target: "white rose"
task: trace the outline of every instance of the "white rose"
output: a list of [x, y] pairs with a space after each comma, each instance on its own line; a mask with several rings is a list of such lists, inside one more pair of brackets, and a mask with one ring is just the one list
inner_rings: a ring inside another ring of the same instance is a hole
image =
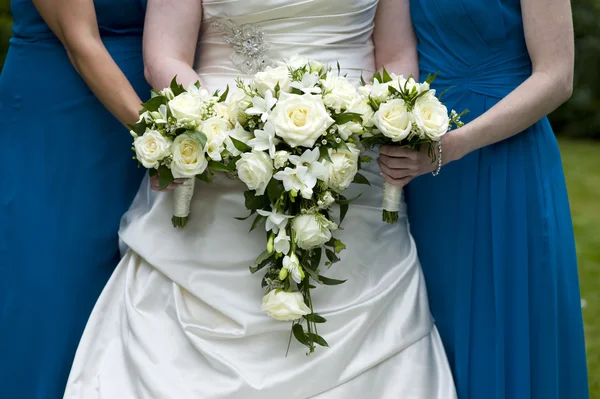
[[335, 121], [329, 116], [320, 96], [308, 95], [294, 95], [282, 93], [280, 99], [270, 115], [269, 120], [275, 127], [277, 135], [293, 148], [300, 146], [309, 148], [313, 146], [318, 138], [325, 134], [327, 130]]
[[288, 292], [281, 290], [272, 290], [263, 297], [262, 304], [262, 310], [266, 312], [271, 317], [280, 321], [293, 321], [299, 319], [303, 316], [311, 313], [310, 308], [305, 304], [303, 296], [300, 292]]
[[363, 125], [366, 127], [373, 127], [373, 120], [374, 112], [367, 99], [363, 97], [359, 97], [349, 106], [348, 111], [351, 112], [360, 113], [363, 120]]
[[252, 106], [252, 98], [244, 93], [244, 91], [238, 89], [233, 91], [229, 97], [228, 104], [228, 113], [230, 120], [232, 124], [241, 123], [245, 123], [247, 119], [247, 115], [244, 111]]
[[245, 183], [250, 190], [256, 190], [258, 195], [263, 195], [270, 180], [271, 180], [273, 173], [273, 167], [271, 159], [267, 153], [260, 151], [255, 151], [242, 154], [240, 159], [236, 162], [236, 166], [240, 180]]
[[348, 188], [353, 181], [358, 171], [358, 161], [360, 152], [354, 144], [349, 143], [348, 145], [349, 149], [344, 149], [330, 150], [330, 157], [332, 162], [323, 162], [327, 170], [326, 184], [334, 190], [340, 192]]
[[330, 228], [337, 227], [323, 216], [319, 214], [304, 214], [295, 217], [292, 221], [292, 227], [295, 233], [295, 239], [298, 246], [303, 249], [308, 250], [323, 245], [331, 239], [332, 235]]
[[229, 131], [229, 137], [227, 137], [225, 141], [228, 152], [232, 154], [234, 157], [240, 155], [241, 153], [234, 145], [231, 137], [246, 144], [253, 138], [252, 134], [244, 129], [238, 122], [233, 129]]
[[381, 131], [383, 135], [389, 138], [394, 142], [398, 142], [408, 137], [412, 128], [412, 115], [407, 109], [405, 103], [402, 99], [395, 99], [388, 102], [381, 104], [379, 110], [374, 115], [373, 121], [375, 126]]
[[178, 121], [183, 123], [198, 122], [202, 115], [202, 102], [199, 98], [195, 97], [188, 93], [183, 93], [168, 102], [168, 104], [172, 114]]
[[209, 142], [214, 140], [218, 137], [224, 140], [228, 136], [232, 126], [228, 120], [217, 116], [208, 119], [201, 124], [198, 130], [202, 131], [207, 137], [207, 141]]
[[320, 80], [325, 89], [323, 100], [326, 106], [333, 109], [338, 113], [350, 107], [350, 106], [358, 97], [358, 93], [354, 86], [348, 82], [347, 78], [338, 76], [332, 73], [328, 73], [325, 80]]
[[224, 103], [220, 102], [222, 103], [218, 103], [214, 104], [213, 108], [215, 112], [216, 116], [224, 119], [229, 120], [230, 118], [228, 106]]
[[264, 95], [268, 91], [275, 92], [275, 88], [279, 83], [280, 90], [284, 92], [288, 91], [291, 83], [291, 81], [288, 68], [284, 66], [279, 66], [274, 68], [268, 67], [263, 71], [256, 74], [254, 78], [254, 83], [259, 92]]
[[292, 254], [283, 258], [282, 263], [283, 267], [288, 270], [288, 272], [292, 274], [292, 278], [298, 285], [304, 279], [305, 275], [303, 270], [297, 257], [295, 253], [292, 252]]
[[136, 153], [136, 158], [144, 167], [149, 169], [158, 167], [161, 160], [170, 154], [171, 140], [162, 136], [157, 130], [147, 130], [142, 136], [138, 136], [134, 141], [134, 146]]
[[414, 107], [413, 112], [415, 123], [425, 136], [434, 141], [438, 140], [448, 131], [449, 125], [449, 120], [447, 108], [432, 94], [428, 94], [418, 98]]
[[197, 134], [193, 133], [185, 133], [176, 137], [173, 143], [172, 148], [173, 160], [171, 164], [171, 170], [174, 178], [190, 178], [203, 173], [208, 165], [200, 140]]
[[289, 159], [290, 153], [284, 150], [280, 150], [280, 151], [275, 152], [274, 163], [275, 168], [280, 169], [278, 168], [283, 168], [288, 161]]

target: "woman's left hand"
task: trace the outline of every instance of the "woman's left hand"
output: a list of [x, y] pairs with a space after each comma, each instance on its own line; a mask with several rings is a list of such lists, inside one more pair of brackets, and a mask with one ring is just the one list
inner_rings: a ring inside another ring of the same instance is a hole
[[380, 146], [380, 155], [377, 161], [382, 172], [383, 178], [389, 183], [395, 186], [403, 187], [416, 177], [437, 170], [437, 162], [433, 162], [429, 155], [427, 146], [422, 146], [420, 151], [398, 146], [390, 145]]
[[[414, 178], [424, 174], [434, 172], [438, 167], [438, 162], [437, 157], [439, 157], [437, 144], [433, 143], [434, 149], [437, 158], [434, 162], [429, 155], [428, 146], [423, 145], [419, 151], [407, 148], [391, 145], [380, 146], [380, 155], [377, 161], [382, 172], [383, 178], [389, 183], [395, 186], [403, 187], [409, 183]], [[443, 150], [443, 156], [442, 161], [444, 165], [450, 162], [461, 158], [468, 150], [461, 148], [460, 139], [460, 135], [456, 133], [461, 129], [452, 132], [452, 137], [445, 135], [442, 140]]]

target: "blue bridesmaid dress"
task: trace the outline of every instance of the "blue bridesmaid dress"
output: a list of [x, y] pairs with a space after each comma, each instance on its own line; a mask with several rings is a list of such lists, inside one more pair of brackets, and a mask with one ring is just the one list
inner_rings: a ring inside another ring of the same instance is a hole
[[[118, 229], [121, 216], [128, 208], [140, 184], [143, 172], [132, 159], [131, 138], [127, 130], [100, 103], [74, 69], [63, 47], [37, 12], [31, 0], [11, 0], [11, 9], [14, 19], [13, 37], [0, 80], [0, 168], [1, 172], [0, 203], [0, 399], [61, 399], [74, 354], [88, 317], [97, 298], [119, 260]], [[140, 95], [146, 95], [149, 89], [143, 76], [142, 43], [144, 8], [140, 0], [94, 0], [103, 41], [112, 56]]]
[[[587, 399], [588, 395], [585, 351], [575, 246], [565, 181], [557, 142], [548, 122], [545, 118], [520, 134], [472, 153], [460, 160], [443, 167], [439, 176], [422, 176], [410, 183], [406, 190], [410, 224], [425, 274], [432, 311], [443, 340], [454, 374], [460, 399]], [[466, 122], [484, 113], [531, 75], [532, 68], [525, 41], [519, 0], [411, 0], [411, 15], [418, 41], [421, 77], [440, 71], [433, 87], [439, 91], [452, 86], [443, 98], [449, 109], [470, 109]]]

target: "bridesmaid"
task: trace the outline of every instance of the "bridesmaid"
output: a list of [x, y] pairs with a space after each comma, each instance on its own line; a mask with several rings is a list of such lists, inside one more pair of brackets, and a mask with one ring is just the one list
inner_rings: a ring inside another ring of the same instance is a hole
[[138, 189], [142, 174], [132, 159], [131, 138], [123, 125], [137, 121], [141, 94], [148, 93], [142, 62], [142, 32], [144, 8], [140, 0], [24, 0], [11, 0], [11, 8], [14, 19], [13, 37], [0, 80], [0, 114], [4, 116], [0, 133], [2, 186], [0, 192], [0, 398], [39, 399], [61, 398], [74, 354], [89, 313], [119, 258], [117, 233], [120, 219]]
[[574, 239], [568, 199], [558, 146], [553, 132], [545, 116], [569, 98], [572, 90], [574, 54], [573, 31], [569, 0], [410, 0], [411, 16], [418, 42], [421, 76], [440, 71], [433, 87], [440, 91], [451, 86], [444, 99], [449, 109], [470, 109], [465, 126], [447, 135], [442, 142], [442, 168], [438, 177], [432, 176], [438, 165], [431, 162], [426, 153], [391, 147], [382, 148], [379, 162], [387, 181], [406, 187], [410, 223], [427, 281], [431, 307], [453, 368], [459, 397], [463, 399], [587, 399], [588, 395], [585, 350]]

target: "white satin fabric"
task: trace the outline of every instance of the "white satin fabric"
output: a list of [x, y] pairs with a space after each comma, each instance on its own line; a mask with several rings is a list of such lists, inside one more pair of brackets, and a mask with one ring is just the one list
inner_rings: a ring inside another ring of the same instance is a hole
[[[457, 396], [442, 344], [430, 315], [424, 281], [402, 203], [399, 224], [389, 225], [381, 222], [382, 179], [374, 162], [363, 171], [373, 185], [350, 188], [347, 196], [364, 195], [352, 205], [339, 236], [347, 245], [341, 261], [324, 274], [348, 281], [341, 285], [314, 289], [314, 307], [328, 320], [319, 331], [331, 345], [306, 357], [306, 348], [292, 340], [289, 355], [285, 356], [290, 336], [290, 324], [272, 320], [259, 309], [264, 292], [260, 286], [261, 275], [250, 275], [248, 267], [265, 246], [265, 231], [248, 232], [250, 224], [233, 219], [245, 214], [242, 184], [222, 176], [213, 185], [197, 184], [188, 227], [179, 231], [171, 228], [172, 194], [151, 192], [146, 179], [124, 221], [120, 235], [129, 248], [94, 309], [78, 349], [64, 398], [73, 399], [198, 399], [206, 398], [251, 399], [299, 398], [338, 399], [356, 398], [451, 399]], [[213, 89], [230, 83], [239, 73], [229, 58], [233, 50], [210, 21], [231, 18], [238, 24], [251, 23], [263, 29], [273, 60], [298, 54], [334, 64], [338, 60], [352, 79], [374, 68], [372, 33], [377, 0], [214, 0], [204, 2], [204, 20], [197, 58], [197, 69], [205, 86]]]

